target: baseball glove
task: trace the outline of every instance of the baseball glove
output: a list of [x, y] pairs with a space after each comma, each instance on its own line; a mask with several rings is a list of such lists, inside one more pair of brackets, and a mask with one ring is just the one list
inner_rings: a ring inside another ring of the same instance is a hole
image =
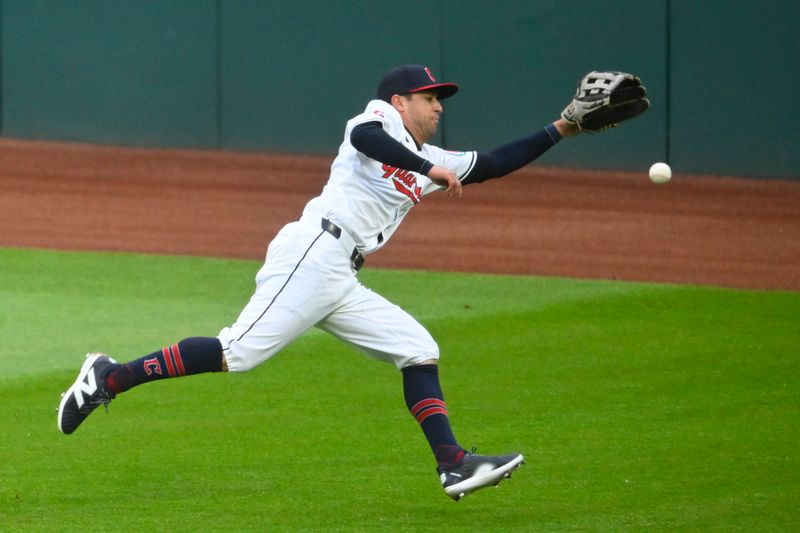
[[645, 88], [638, 77], [624, 72], [603, 72], [593, 71], [584, 76], [580, 81], [574, 98], [561, 114], [564, 119], [575, 124], [583, 131], [598, 132], [614, 127], [620, 123], [638, 116], [650, 107]]

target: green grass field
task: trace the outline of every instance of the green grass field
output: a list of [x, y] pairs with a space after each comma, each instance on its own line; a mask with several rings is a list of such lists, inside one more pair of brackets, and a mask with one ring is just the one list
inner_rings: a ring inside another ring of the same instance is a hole
[[414, 314], [440, 341], [442, 381], [455, 432], [463, 445], [488, 453], [523, 451], [528, 464], [504, 484], [453, 503], [441, 491], [427, 444], [403, 402], [400, 373], [313, 329], [271, 361], [246, 374], [204, 375], [146, 385], [130, 391], [91, 416], [73, 436], [59, 434], [54, 416], [60, 393], [70, 385], [87, 351], [106, 351], [121, 360], [129, 360], [191, 335], [212, 335], [233, 320], [251, 293], [258, 263], [251, 261], [4, 249], [0, 251], [2, 367], [0, 383], [0, 531], [303, 531], [668, 531], [677, 530], [782, 531], [800, 530], [800, 294], [636, 283], [377, 270], [364, 270], [361, 280]]

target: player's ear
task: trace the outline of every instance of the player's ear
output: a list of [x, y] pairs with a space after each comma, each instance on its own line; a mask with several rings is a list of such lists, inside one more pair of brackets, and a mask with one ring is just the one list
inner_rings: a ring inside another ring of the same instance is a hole
[[390, 103], [393, 107], [399, 111], [405, 110], [405, 102], [404, 98], [397, 94], [396, 94], [391, 97]]

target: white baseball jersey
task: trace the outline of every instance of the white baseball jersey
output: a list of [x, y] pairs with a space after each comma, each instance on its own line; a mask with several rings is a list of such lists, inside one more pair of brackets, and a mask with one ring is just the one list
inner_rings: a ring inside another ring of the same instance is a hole
[[425, 143], [419, 150], [411, 135], [404, 127], [400, 113], [389, 104], [380, 100], [374, 100], [369, 102], [364, 112], [347, 122], [343, 142], [331, 169], [331, 175], [321, 195], [308, 203], [303, 216], [316, 220], [324, 216], [337, 224], [352, 237], [359, 251], [364, 255], [374, 252], [387, 242], [412, 207], [421, 201], [422, 197], [441, 188], [426, 176], [383, 164], [357, 151], [350, 142], [350, 134], [356, 126], [369, 122], [379, 121], [387, 133], [410, 150], [434, 164], [452, 170], [461, 181], [468, 175], [476, 162], [476, 153], [447, 151]]
[[[264, 362], [311, 327], [317, 327], [355, 346], [370, 356], [392, 363], [400, 368], [439, 358], [438, 346], [428, 331], [406, 312], [358, 282], [351, 258], [354, 244], [363, 255], [373, 252], [387, 242], [412, 207], [427, 194], [441, 188], [425, 176], [379, 163], [358, 152], [349, 141], [352, 128], [367, 122], [380, 121], [389, 135], [434, 164], [450, 169], [463, 181], [473, 167], [477, 156], [475, 152], [450, 152], [427, 144], [419, 148], [404, 127], [401, 116], [390, 104], [374, 99], [367, 106], [365, 111], [348, 122], [343, 143], [332, 166], [330, 178], [322, 193], [308, 203], [300, 220], [286, 225], [269, 244], [265, 262], [256, 277], [256, 290], [234, 324], [219, 333], [228, 369], [234, 372], [246, 371]], [[344, 232], [337, 237], [321, 227], [323, 217], [333, 222]]]

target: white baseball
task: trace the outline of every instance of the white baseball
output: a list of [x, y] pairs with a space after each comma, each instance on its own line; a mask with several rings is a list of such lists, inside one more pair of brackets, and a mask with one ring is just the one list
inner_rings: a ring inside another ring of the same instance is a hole
[[652, 165], [649, 170], [649, 176], [652, 182], [658, 184], [662, 184], [668, 182], [672, 176], [672, 172], [670, 167], [668, 164], [661, 162], [657, 162]]

